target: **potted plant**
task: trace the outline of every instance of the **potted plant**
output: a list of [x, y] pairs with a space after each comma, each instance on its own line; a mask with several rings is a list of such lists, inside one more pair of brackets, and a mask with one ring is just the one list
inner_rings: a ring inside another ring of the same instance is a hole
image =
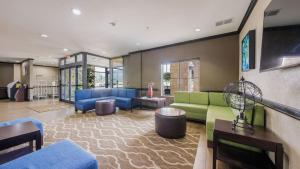
[[[170, 72], [167, 72], [163, 74], [163, 81], [167, 83], [168, 84], [170, 84], [171, 74]], [[170, 90], [169, 85], [165, 85], [167, 86], [163, 86], [165, 87], [164, 90], [164, 94], [166, 95], [170, 95]]]
[[90, 67], [88, 67], [87, 70], [87, 74], [88, 84], [88, 88], [94, 88], [95, 86], [95, 71]]

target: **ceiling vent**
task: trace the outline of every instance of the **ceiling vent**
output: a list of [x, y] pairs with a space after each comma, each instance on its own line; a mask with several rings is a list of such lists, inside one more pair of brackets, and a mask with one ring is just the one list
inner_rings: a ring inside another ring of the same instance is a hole
[[220, 26], [223, 25], [223, 21], [218, 21], [217, 23], [216, 21], [216, 26]]
[[233, 22], [233, 18], [228, 18], [230, 19], [220, 20], [222, 21], [217, 21], [215, 25], [218, 26], [219, 26], [232, 23]]
[[282, 9], [273, 9], [275, 10], [271, 10], [264, 12], [264, 16], [266, 17], [278, 15], [281, 10]]
[[232, 23], [233, 19], [234, 18], [232, 18], [224, 20], [224, 24], [227, 24]]

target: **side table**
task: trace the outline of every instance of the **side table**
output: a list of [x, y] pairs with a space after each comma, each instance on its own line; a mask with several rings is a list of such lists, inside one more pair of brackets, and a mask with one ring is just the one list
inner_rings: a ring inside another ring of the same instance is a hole
[[[36, 145], [36, 150], [37, 150], [41, 149], [42, 143], [42, 138], [40, 130], [31, 122], [23, 122], [25, 123], [21, 123], [13, 125], [2, 127], [0, 127], [0, 151], [25, 143], [35, 141]], [[31, 145], [29, 147], [23, 148], [1, 155], [0, 160], [0, 164], [4, 163], [31, 152], [33, 151], [33, 149]]]
[[[213, 145], [213, 169], [216, 169], [216, 161], [219, 160], [244, 169], [259, 168], [266, 169], [270, 168], [283, 169], [283, 147], [280, 139], [271, 131], [267, 129], [259, 127], [254, 127], [254, 133], [250, 133], [249, 131], [245, 131], [244, 129], [238, 128], [236, 130], [232, 130], [232, 122], [230, 121], [221, 120], [217, 119], [215, 122], [214, 136]], [[261, 153], [234, 147], [227, 144], [221, 143], [225, 141], [223, 140], [234, 142], [240, 144], [251, 146], [263, 150]], [[273, 164], [264, 151], [270, 151], [275, 153], [275, 165]]]

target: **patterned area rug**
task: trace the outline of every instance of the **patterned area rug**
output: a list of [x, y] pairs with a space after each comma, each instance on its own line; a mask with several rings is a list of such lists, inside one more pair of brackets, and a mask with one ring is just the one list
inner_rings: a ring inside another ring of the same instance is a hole
[[45, 123], [45, 134], [44, 141], [46, 146], [62, 139], [69, 139], [74, 141], [88, 151], [94, 154], [98, 160], [101, 169], [192, 169], [197, 149], [200, 133], [201, 124], [187, 123], [187, 134], [185, 138], [181, 139], [165, 139], [156, 134], [154, 128], [154, 111], [140, 111], [131, 113], [123, 111], [119, 111], [118, 114], [106, 116], [97, 116], [93, 113], [81, 114], [77, 114], [63, 119]]
[[52, 111], [64, 109], [66, 109], [70, 107], [70, 105], [66, 105], [52, 104], [54, 105], [48, 104], [44, 104], [46, 105], [32, 106], [30, 106], [26, 107], [37, 112], [40, 113]]

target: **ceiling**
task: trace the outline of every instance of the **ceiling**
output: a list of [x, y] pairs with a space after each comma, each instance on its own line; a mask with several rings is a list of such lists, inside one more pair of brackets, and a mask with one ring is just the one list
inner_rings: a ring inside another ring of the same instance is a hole
[[[230, 32], [237, 30], [246, 12], [251, 0], [143, 0], [25, 0], [0, 0], [0, 62], [2, 57], [9, 58], [33, 58], [35, 64], [50, 65], [57, 65], [57, 59], [67, 55], [81, 51], [89, 52], [108, 57], [114, 57], [128, 54], [129, 52], [161, 46]], [[216, 21], [234, 18], [232, 23], [216, 27]], [[82, 14], [77, 16], [72, 13], [72, 8], [77, 8], [81, 10]], [[49, 38], [42, 38], [40, 34], [46, 34]], [[63, 51], [64, 48], [70, 49], [67, 52]], [[198, 27], [200, 31], [194, 31]], [[116, 23], [113, 27], [111, 22]]]

